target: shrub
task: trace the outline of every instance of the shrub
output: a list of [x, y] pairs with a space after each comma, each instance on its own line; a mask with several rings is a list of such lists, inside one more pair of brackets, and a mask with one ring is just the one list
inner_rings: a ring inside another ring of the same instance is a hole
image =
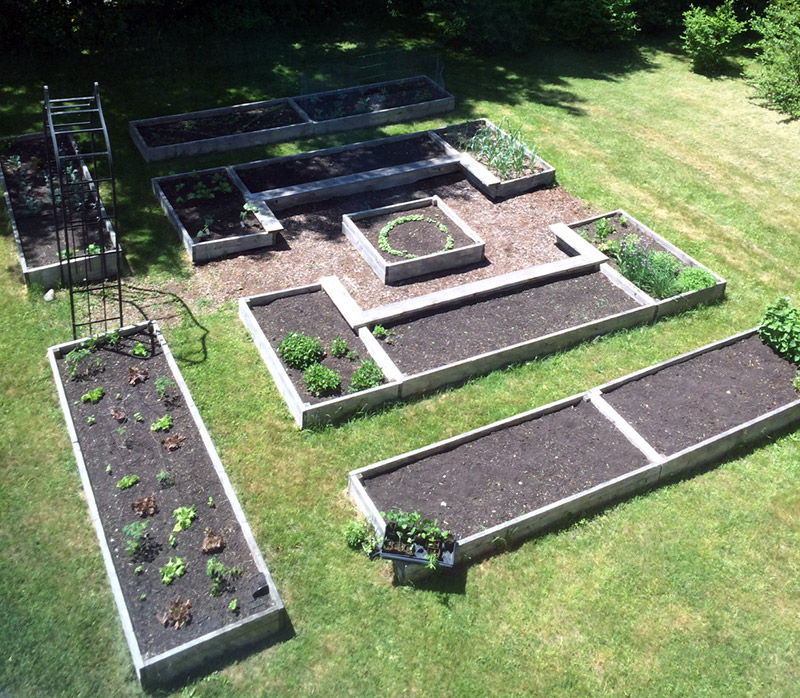
[[683, 293], [703, 289], [714, 285], [717, 281], [713, 274], [707, 270], [699, 267], [684, 267], [679, 273], [675, 282], [675, 293]]
[[733, 7], [733, 0], [726, 0], [711, 13], [704, 8], [693, 6], [683, 14], [684, 32], [681, 36], [684, 49], [691, 58], [693, 69], [697, 72], [718, 72], [724, 65], [731, 41], [735, 36], [743, 31], [747, 24], [737, 21]]
[[782, 297], [777, 299], [767, 307], [761, 321], [762, 326], [759, 330], [759, 336], [763, 342], [789, 361], [800, 366], [800, 311], [793, 307], [791, 300], [787, 297]]
[[754, 17], [751, 22], [752, 29], [761, 34], [761, 38], [752, 45], [758, 52], [757, 59], [759, 66], [753, 75], [755, 87], [760, 97], [772, 108], [795, 117], [800, 117], [800, 7], [795, 0], [772, 0], [761, 17]]
[[345, 340], [341, 336], [336, 336], [331, 340], [330, 349], [331, 355], [337, 358], [342, 358], [347, 357], [352, 353], [349, 349]]
[[324, 357], [324, 351], [319, 339], [308, 336], [300, 332], [291, 332], [281, 341], [278, 347], [278, 354], [289, 367], [299, 370], [304, 370], [313, 364], [317, 363]]
[[337, 372], [316, 362], [308, 367], [303, 374], [303, 379], [307, 389], [311, 394], [317, 397], [335, 392], [341, 386], [341, 378]]
[[360, 363], [358, 367], [353, 374], [350, 382], [349, 391], [355, 392], [375, 387], [381, 384], [383, 380], [383, 373], [377, 364], [372, 359], [366, 359]]

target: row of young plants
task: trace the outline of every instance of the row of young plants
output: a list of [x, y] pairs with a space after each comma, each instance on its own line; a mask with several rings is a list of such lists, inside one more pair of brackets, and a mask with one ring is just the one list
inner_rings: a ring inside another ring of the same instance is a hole
[[415, 222], [424, 222], [434, 227], [445, 236], [445, 241], [443, 247], [437, 252], [443, 252], [452, 249], [454, 245], [454, 240], [445, 224], [430, 217], [427, 217], [420, 214], [408, 214], [394, 219], [390, 221], [380, 229], [378, 236], [378, 245], [379, 249], [387, 254], [407, 259], [416, 259], [419, 255], [408, 251], [407, 249], [394, 249], [389, 241], [389, 233], [396, 228], [405, 224]]
[[[342, 378], [339, 373], [321, 363], [327, 353], [319, 338], [309, 336], [301, 332], [290, 332], [283, 338], [278, 347], [278, 354], [287, 366], [303, 372], [303, 380], [308, 392], [317, 397], [332, 395], [341, 389]], [[383, 381], [383, 372], [371, 358], [360, 361], [350, 380], [347, 392], [356, 392], [379, 386]], [[339, 336], [332, 338], [328, 351], [332, 357], [356, 361], [359, 357], [349, 347], [345, 339]]]

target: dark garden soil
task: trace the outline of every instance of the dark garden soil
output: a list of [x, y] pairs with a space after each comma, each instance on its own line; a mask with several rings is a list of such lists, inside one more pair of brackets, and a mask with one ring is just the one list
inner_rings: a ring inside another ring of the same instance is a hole
[[265, 232], [263, 227], [254, 214], [248, 212], [243, 221], [241, 216], [245, 199], [224, 170], [215, 170], [160, 182], [161, 188], [184, 226], [196, 243], [236, 236], [261, 233]]
[[750, 337], [729, 346], [711, 351], [685, 362], [664, 368], [656, 373], [633, 381], [605, 395], [606, 400], [645, 437], [656, 450], [666, 455], [679, 451], [800, 398], [800, 393], [791, 385], [797, 369], [762, 343], [758, 337]]
[[637, 303], [600, 273], [596, 272], [575, 277], [534, 284], [511, 293], [495, 294], [479, 301], [426, 314], [385, 327], [390, 333], [384, 344], [387, 352], [403, 373], [413, 374], [604, 317], [637, 307]]
[[[36, 138], [25, 137], [15, 141], [5, 141], [10, 145], [3, 147], [0, 143], [0, 163], [11, 202], [25, 260], [29, 267], [36, 267], [59, 262], [58, 250], [51, 193], [47, 177], [53, 175], [48, 168], [44, 136]], [[96, 215], [97, 223], [87, 228], [87, 244], [99, 244], [102, 238], [100, 217]], [[96, 199], [90, 194], [86, 204], [96, 211]], [[61, 144], [63, 153], [74, 152], [66, 141]], [[21, 163], [17, 167], [9, 158], [19, 157]], [[85, 251], [77, 249], [82, 255]]]
[[300, 123], [304, 119], [286, 102], [229, 112], [225, 114], [191, 118], [163, 123], [139, 124], [138, 129], [148, 146], [155, 147], [257, 131]]
[[[451, 250], [475, 244], [475, 241], [465, 234], [458, 225], [436, 206], [427, 206], [414, 209], [361, 219], [354, 222], [385, 260], [390, 263], [394, 263], [411, 258], [407, 256], [419, 257], [444, 251], [448, 235], [452, 237], [453, 243]], [[380, 231], [385, 225], [398, 218], [408, 216], [423, 216], [423, 220], [408, 221], [394, 227], [387, 235], [389, 247], [403, 254], [395, 255], [386, 252], [379, 247], [378, 240]], [[439, 227], [429, 221], [435, 221], [444, 225], [448, 232], [443, 232]]]
[[[265, 599], [253, 601], [252, 592], [267, 581], [257, 569], [188, 407], [174, 381], [160, 401], [155, 382], [162, 377], [174, 379], [160, 346], [145, 331], [127, 338], [122, 338], [116, 347], [105, 345], [80, 362], [77, 378], [72, 380], [64, 359], [57, 361], [107, 541], [140, 647], [145, 657], [161, 653], [262, 609]], [[206, 574], [207, 561], [212, 557], [229, 568], [237, 566], [241, 571], [219, 596], [210, 596], [212, 581]], [[191, 622], [181, 628], [165, 627], [159, 618], [177, 598], [190, 601]], [[121, 528], [136, 521], [147, 521], [147, 533], [140, 551], [131, 557], [125, 550], [127, 537]], [[186, 573], [167, 586], [161, 582], [159, 571], [172, 558], [180, 558], [186, 565]], [[187, 530], [174, 532], [173, 511], [178, 507], [195, 507], [196, 517]], [[207, 554], [201, 552], [206, 529], [224, 538], [224, 550]], [[156, 514], [139, 516], [132, 508], [137, 499], [153, 495]], [[168, 432], [151, 431], [151, 425], [168, 413], [174, 421]], [[97, 405], [82, 401], [82, 395], [100, 386], [104, 392]], [[117, 483], [127, 475], [137, 475], [140, 481], [127, 489], [119, 489]], [[148, 349], [145, 359], [132, 355], [131, 350], [138, 340]], [[142, 372], [142, 379], [130, 385], [131, 370]], [[167, 473], [172, 485], [159, 484], [158, 473]], [[228, 610], [232, 599], [238, 599], [238, 613]], [[175, 548], [169, 542], [171, 534], [176, 540]]]
[[[306, 389], [302, 371], [283, 365], [303, 401], [313, 404], [347, 394], [350, 381], [361, 360], [370, 358], [365, 347], [324, 292], [319, 291], [276, 299], [268, 305], [253, 307], [252, 311], [267, 339], [277, 354], [279, 344], [290, 332], [299, 332], [320, 339], [326, 355], [320, 363], [338, 373], [341, 378], [340, 390], [318, 397], [313, 395]], [[349, 349], [357, 355], [352, 358], [336, 358], [330, 354], [331, 340], [336, 337], [344, 338]]]
[[562, 499], [646, 465], [647, 461], [608, 420], [603, 417], [588, 402], [579, 404], [493, 433], [445, 452], [430, 456], [388, 473], [365, 480], [364, 485], [380, 511], [399, 509], [418, 512], [426, 517], [438, 519], [441, 526], [462, 538]]
[[437, 88], [433, 89], [427, 80], [413, 79], [385, 85], [344, 90], [337, 92], [315, 96], [313, 95], [295, 98], [298, 105], [315, 121], [323, 121], [393, 108], [422, 103], [430, 100], [443, 98], [445, 94]]
[[250, 167], [241, 166], [234, 169], [248, 189], [253, 193], [272, 189], [281, 188], [387, 167], [415, 162], [443, 156], [442, 148], [424, 133], [414, 137], [316, 156], [304, 158], [288, 159]]
[[468, 153], [503, 181], [509, 181], [544, 171], [545, 167], [541, 162], [537, 162], [535, 158], [525, 157], [521, 168], [516, 172], [510, 173], [501, 171], [496, 163], [481, 150], [475, 150], [468, 145], [475, 134], [480, 130], [497, 133], [494, 129], [483, 124], [479, 121], [472, 121], [458, 126], [458, 128], [448, 128], [440, 129], [436, 132], [452, 146], [462, 152]]

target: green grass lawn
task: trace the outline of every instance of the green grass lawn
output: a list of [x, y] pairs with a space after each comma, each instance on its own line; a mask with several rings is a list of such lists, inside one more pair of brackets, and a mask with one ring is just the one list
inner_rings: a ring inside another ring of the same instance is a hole
[[[55, 96], [87, 93], [99, 79], [117, 165], [120, 224], [126, 254], [139, 286], [156, 288], [171, 278], [192, 276], [191, 266], [150, 192], [150, 177], [382, 134], [408, 131], [469, 117], [508, 118], [556, 169], [560, 184], [598, 209], [622, 207], [728, 280], [727, 301], [469, 382], [460, 388], [325, 430], [299, 433], [231, 303], [166, 332], [288, 609], [293, 637], [222, 664], [217, 672], [173, 692], [181, 696], [671, 696], [794, 696], [800, 681], [800, 432], [792, 433], [684, 482], [630, 500], [586, 521], [475, 565], [464, 574], [422, 590], [391, 586], [388, 563], [370, 562], [345, 548], [341, 528], [355, 513], [344, 492], [347, 471], [573, 393], [755, 325], [765, 304], [780, 294], [800, 299], [800, 126], [754, 104], [750, 88], [740, 79], [711, 80], [693, 74], [668, 44], [645, 46], [637, 54], [588, 54], [544, 46], [524, 58], [446, 56], [446, 83], [457, 99], [457, 112], [443, 119], [318, 140], [146, 166], [127, 137], [128, 119], [296, 93], [299, 75], [313, 66], [400, 42], [398, 36], [364, 39], [370, 32], [338, 27], [326, 41], [287, 35], [250, 42], [179, 43], [141, 47], [107, 61], [92, 55], [25, 62], [12, 55], [0, 61], [0, 137], [38, 129], [41, 83], [49, 83]], [[1, 394], [0, 447], [0, 696], [140, 696], [85, 503], [45, 354], [46, 347], [71, 338], [65, 302], [46, 304], [22, 286], [8, 219], [0, 213]]]

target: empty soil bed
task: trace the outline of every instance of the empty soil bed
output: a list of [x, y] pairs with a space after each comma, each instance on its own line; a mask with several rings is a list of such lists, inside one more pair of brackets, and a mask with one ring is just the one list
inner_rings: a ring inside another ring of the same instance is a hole
[[243, 133], [247, 133], [299, 123], [304, 119], [287, 103], [280, 103], [233, 111], [223, 114], [197, 117], [163, 123], [138, 124], [138, 130], [149, 147], [156, 147]]
[[219, 170], [189, 175], [185, 177], [159, 181], [159, 185], [187, 231], [195, 242], [203, 242], [250, 234], [265, 233], [264, 228], [253, 213], [249, 212], [242, 219], [244, 198], [239, 190], [223, 170]]
[[425, 160], [445, 155], [443, 149], [424, 133], [414, 137], [309, 157], [303, 157], [284, 159], [251, 167], [243, 166], [235, 168], [238, 175], [251, 192], [257, 192], [286, 187], [403, 164]]
[[[174, 381], [160, 400], [155, 386], [158, 378], [174, 378], [158, 343], [144, 332], [120, 339], [118, 346], [103, 345], [80, 363], [77, 378], [72, 380], [64, 358], [58, 360], [58, 365], [99, 514], [128, 611], [144, 658], [152, 657], [248, 616], [264, 602], [252, 600], [252, 592], [267, 581], [258, 570], [188, 407]], [[207, 562], [211, 558], [242, 571], [215, 597], [210, 592], [212, 581], [207, 575]], [[179, 629], [164, 626], [160, 618], [176, 599], [190, 602], [191, 621]], [[135, 522], [147, 522], [146, 534], [134, 555], [125, 551], [127, 536], [121, 528]], [[162, 583], [159, 571], [172, 558], [181, 558], [187, 571], [168, 585]], [[186, 530], [175, 531], [174, 509], [195, 506], [196, 518]], [[206, 529], [224, 538], [224, 550], [207, 555], [201, 552]], [[157, 512], [142, 517], [133, 510], [134, 502], [151, 494]], [[151, 425], [168, 413], [174, 422], [168, 432], [151, 430]], [[82, 396], [100, 386], [104, 392], [98, 403], [82, 402]], [[139, 482], [123, 490], [117, 484], [123, 477], [136, 474]], [[131, 354], [135, 342], [141, 342], [148, 352], [146, 358]], [[144, 372], [144, 379], [130, 385], [131, 368]], [[239, 600], [236, 614], [228, 608], [234, 598]], [[171, 437], [176, 443], [172, 451], [163, 442]], [[175, 547], [169, 543], [174, 535]]]
[[386, 323], [385, 328], [390, 332], [384, 348], [400, 370], [407, 374], [417, 373], [618, 313], [637, 307], [637, 303], [600, 273], [596, 272], [575, 277], [540, 283], [507, 293], [498, 293], [477, 301], [420, 316], [394, 324]]
[[[299, 332], [319, 339], [326, 353], [321, 364], [337, 372], [341, 378], [341, 385], [338, 390], [321, 396], [315, 396], [308, 391], [303, 380], [303, 371], [292, 368], [282, 363], [300, 396], [307, 403], [314, 404], [347, 394], [351, 379], [361, 360], [370, 358], [365, 347], [324, 292], [318, 291], [275, 299], [267, 305], [251, 307], [252, 312], [270, 344], [277, 354], [279, 344], [290, 332]], [[337, 336], [345, 340], [349, 349], [356, 355], [352, 358], [334, 357], [330, 352], [331, 342]]]
[[670, 455], [800, 398], [800, 393], [791, 385], [797, 369], [754, 336], [725, 347], [708, 352], [690, 360], [664, 368], [656, 373], [637, 379], [604, 395], [607, 401], [661, 454]]
[[646, 465], [646, 458], [626, 440], [624, 436], [589, 403], [579, 404], [493, 433], [445, 452], [430, 456], [393, 471], [364, 480], [364, 486], [380, 511], [395, 509], [417, 511], [427, 517], [438, 519], [443, 527], [462, 538], [562, 499]]
[[[386, 262], [392, 263], [445, 251], [448, 236], [452, 237], [452, 244], [448, 249], [455, 249], [475, 244], [475, 241], [465, 234], [456, 223], [435, 206], [428, 206], [358, 220], [354, 222]], [[379, 247], [379, 235], [382, 228], [394, 220], [409, 216], [417, 217], [421, 216], [423, 220], [409, 220], [394, 227], [386, 234], [389, 247], [403, 254], [390, 254]], [[447, 232], [439, 228], [436, 223], [443, 225]]]

